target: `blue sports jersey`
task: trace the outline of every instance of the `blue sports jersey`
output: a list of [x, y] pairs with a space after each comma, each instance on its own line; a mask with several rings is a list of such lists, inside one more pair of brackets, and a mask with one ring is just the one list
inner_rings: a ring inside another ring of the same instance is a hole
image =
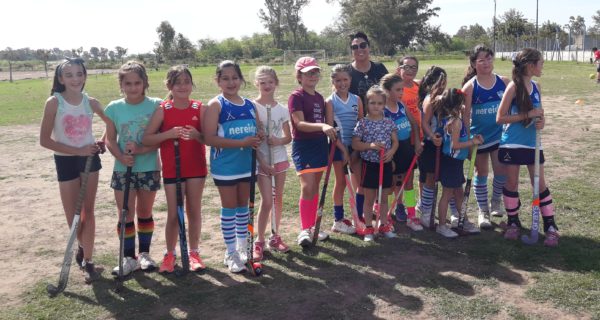
[[334, 92], [329, 98], [332, 102], [335, 124], [340, 130], [341, 139], [343, 144], [347, 146], [351, 145], [352, 141], [352, 134], [358, 120], [358, 96], [348, 92], [348, 97], [346, 101], [344, 101]]
[[[429, 124], [433, 134], [437, 133], [441, 136], [443, 136], [444, 131], [442, 126], [441, 123], [438, 123], [438, 118], [437, 114], [434, 113], [431, 119]], [[421, 112], [421, 117], [424, 121], [425, 117], [425, 113], [422, 109]], [[430, 137], [426, 135], [423, 139], [431, 141]], [[427, 94], [425, 98], [425, 99], [429, 97], [431, 95]]]
[[399, 141], [406, 140], [410, 138], [411, 132], [411, 125], [409, 120], [406, 114], [406, 108], [401, 102], [397, 102], [398, 110], [395, 112], [393, 112], [386, 106], [384, 110], [384, 116], [392, 120], [396, 126], [397, 130], [397, 137]]
[[[467, 158], [469, 152], [468, 148], [457, 149], [453, 148], [451, 135], [446, 128], [444, 129], [442, 150], [443, 154], [447, 155], [452, 158], [460, 160], [463, 160]], [[461, 127], [459, 137], [459, 142], [465, 142], [469, 140], [463, 121], [460, 119], [454, 119], [460, 121]], [[450, 118], [446, 118], [442, 120], [442, 127], [445, 128], [448, 123], [449, 119]]]
[[[525, 127], [522, 121], [512, 123], [504, 124], [503, 130], [500, 142], [500, 147], [509, 149], [522, 148], [535, 149], [536, 137], [535, 139], [536, 131], [534, 124]], [[534, 81], [531, 81], [533, 90], [530, 95], [531, 100], [534, 108], [541, 108], [541, 98], [537, 86]], [[510, 108], [509, 115], [519, 114], [519, 109], [516, 103], [516, 99], [512, 100]]]
[[495, 74], [495, 83], [490, 89], [480, 86], [476, 79], [473, 80], [473, 89], [471, 111], [471, 124], [470, 131], [472, 135], [481, 134], [484, 139], [484, 144], [479, 148], [486, 148], [499, 143], [502, 132], [502, 126], [496, 123], [496, 115], [503, 95], [506, 88], [505, 84], [499, 76]]
[[[254, 106], [250, 100], [244, 99], [244, 105], [236, 105], [219, 94], [218, 99], [221, 105], [221, 110], [218, 122], [218, 130], [217, 135], [224, 138], [240, 140], [246, 137], [256, 135], [257, 130], [256, 128], [255, 111]], [[252, 148], [248, 147], [238, 148], [221, 148], [211, 147], [211, 174], [215, 179], [224, 180], [232, 180], [249, 177], [251, 170], [251, 158]]]

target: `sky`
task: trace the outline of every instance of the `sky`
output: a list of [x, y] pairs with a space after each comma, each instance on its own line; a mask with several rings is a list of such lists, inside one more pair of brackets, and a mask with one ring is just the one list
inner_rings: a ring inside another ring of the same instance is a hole
[[[203, 38], [222, 40], [229, 37], [239, 38], [267, 32], [258, 18], [258, 10], [264, 6], [264, 0], [159, 0], [8, 0], [2, 7], [4, 13], [0, 19], [0, 49], [29, 47], [33, 49], [58, 47], [64, 50], [81, 47], [87, 50], [93, 46], [113, 49], [117, 45], [128, 49], [128, 54], [150, 52], [158, 39], [156, 29], [161, 21], [168, 20], [177, 32], [181, 33], [194, 43]], [[453, 36], [462, 25], [479, 24], [486, 28], [491, 26], [495, 0], [433, 0], [433, 6], [440, 7], [439, 16], [432, 19], [432, 24], [441, 26], [441, 30]], [[539, 23], [549, 20], [565, 25], [571, 15], [582, 15], [588, 25], [592, 23], [591, 17], [600, 7], [595, 0], [570, 0], [566, 6], [564, 0], [539, 0]], [[309, 30], [318, 32], [338, 19], [340, 8], [338, 4], [329, 4], [324, 0], [312, 0], [302, 12], [302, 20]], [[497, 16], [511, 8], [521, 11], [528, 20], [535, 23], [536, 0], [497, 0]]]

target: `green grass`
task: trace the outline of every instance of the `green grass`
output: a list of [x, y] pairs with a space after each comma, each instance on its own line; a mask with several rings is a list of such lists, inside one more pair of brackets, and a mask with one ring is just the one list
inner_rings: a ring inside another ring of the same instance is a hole
[[[600, 233], [598, 192], [600, 171], [597, 130], [593, 128], [569, 145], [578, 156], [576, 162], [563, 155], [551, 159], [557, 166], [547, 172], [562, 234], [560, 247], [553, 249], [502, 240], [498, 229], [475, 236], [448, 241], [429, 231], [411, 235], [404, 226], [399, 226], [402, 238], [366, 244], [359, 237], [337, 236], [313, 249], [304, 251], [294, 244], [289, 254], [271, 254], [265, 264], [265, 275], [259, 278], [232, 276], [222, 266], [219, 258], [210, 260], [205, 274], [190, 274], [184, 278], [148, 273], [137, 273], [127, 282], [121, 297], [113, 292], [114, 282], [106, 269], [100, 281], [92, 286], [83, 285], [77, 270], [71, 270], [71, 281], [66, 293], [52, 299], [47, 297], [44, 285], [57, 279], [42, 279], [26, 291], [19, 304], [5, 307], [1, 319], [145, 319], [212, 318], [216, 319], [275, 318], [361, 319], [386, 318], [468, 318], [477, 319], [492, 318], [537, 319], [545, 316], [516, 304], [511, 298], [496, 292], [515, 286], [523, 289], [524, 295], [517, 298], [534, 304], [544, 302], [540, 309], [555, 308], [562, 314], [600, 319]], [[40, 120], [43, 104], [50, 88], [50, 80], [26, 80], [13, 83], [0, 82], [0, 94], [3, 98], [0, 125], [32, 124]], [[546, 98], [565, 97], [568, 102], [588, 97], [598, 87], [587, 77], [592, 67], [585, 64], [547, 62], [541, 81]], [[288, 244], [294, 243], [298, 218], [296, 213], [298, 180], [291, 169], [286, 184], [284, 226], [292, 228], [283, 235]], [[86, 88], [104, 104], [119, 97], [115, 74], [90, 76]], [[194, 97], [206, 101], [218, 92], [213, 79], [214, 67], [192, 69], [196, 86]], [[448, 71], [450, 86], [459, 86], [465, 66], [464, 61], [422, 61], [420, 76], [430, 64], [440, 65]], [[277, 97], [284, 104], [295, 83], [289, 72], [280, 72], [281, 82]], [[166, 96], [166, 91], [161, 83], [166, 71], [150, 73], [150, 96]], [[100, 266], [115, 266], [117, 258], [100, 246], [94, 258]], [[529, 187], [524, 185], [522, 219], [525, 227], [529, 227]], [[216, 205], [205, 198], [205, 218], [214, 221], [218, 219]], [[220, 239], [220, 229], [203, 229], [202, 241]], [[499, 74], [509, 75], [510, 62], [497, 60], [495, 68]], [[322, 227], [327, 228], [332, 224], [331, 203], [328, 199]], [[568, 166], [577, 173], [558, 179], [550, 174]], [[318, 88], [325, 95], [330, 93], [326, 71]], [[568, 115], [556, 115], [554, 130], [571, 130], [560, 125]], [[241, 94], [254, 98], [256, 91], [250, 82]], [[61, 243], [57, 248], [37, 253], [43, 255], [61, 254]], [[155, 212], [164, 219], [165, 203], [155, 205]], [[243, 66], [243, 71], [248, 81], [254, 66]], [[220, 257], [221, 248], [202, 248]], [[204, 193], [216, 194], [211, 182]], [[527, 176], [523, 173], [521, 180], [525, 185]], [[115, 210], [111, 203], [106, 210]], [[475, 207], [472, 195], [470, 207]]]

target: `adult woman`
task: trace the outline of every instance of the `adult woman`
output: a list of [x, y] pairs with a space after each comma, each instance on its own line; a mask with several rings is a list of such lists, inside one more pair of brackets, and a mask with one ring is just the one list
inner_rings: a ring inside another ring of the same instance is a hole
[[354, 94], [360, 96], [363, 101], [363, 105], [365, 105], [365, 94], [372, 85], [377, 84], [384, 75], [388, 73], [387, 68], [381, 63], [370, 61], [370, 44], [367, 35], [360, 31], [350, 35], [350, 47], [352, 52], [353, 62], [350, 64], [351, 68], [351, 83], [349, 91]]

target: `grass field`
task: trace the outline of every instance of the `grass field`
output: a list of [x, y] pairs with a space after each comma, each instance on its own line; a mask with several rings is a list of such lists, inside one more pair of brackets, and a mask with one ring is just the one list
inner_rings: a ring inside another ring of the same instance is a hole
[[[427, 319], [431, 318], [446, 319], [600, 319], [600, 230], [599, 211], [600, 142], [596, 138], [600, 130], [600, 88], [588, 76], [592, 67], [586, 64], [546, 62], [542, 79], [544, 105], [548, 119], [543, 139], [546, 157], [546, 177], [551, 187], [562, 237], [559, 248], [552, 249], [505, 241], [497, 228], [479, 235], [450, 241], [430, 232], [412, 233], [404, 226], [398, 225], [400, 238], [366, 244], [358, 237], [336, 235], [316, 248], [304, 251], [294, 244], [298, 222], [297, 211], [298, 181], [293, 171], [289, 171], [284, 202], [284, 240], [293, 245], [290, 254], [270, 254], [264, 264], [266, 273], [260, 278], [229, 274], [222, 264], [223, 245], [218, 224], [218, 203], [213, 183], [208, 179], [203, 212], [205, 219], [201, 248], [208, 264], [207, 272], [180, 277], [138, 273], [125, 283], [125, 291], [118, 295], [113, 292], [114, 284], [109, 271], [116, 263], [114, 225], [116, 218], [96, 226], [103, 236], [97, 238], [96, 263], [106, 268], [100, 281], [91, 286], [84, 285], [73, 267], [70, 284], [64, 295], [51, 299], [46, 296], [45, 283], [56, 281], [65, 241], [50, 243], [47, 250], [36, 253], [53, 261], [45, 267], [49, 272], [43, 276], [31, 273], [32, 285], [19, 288], [21, 294], [9, 304], [2, 303], [1, 319], [205, 319], [281, 319]], [[0, 126], [6, 131], [22, 127], [36, 131], [51, 84], [51, 80], [26, 80], [13, 83], [0, 82]], [[119, 96], [115, 74], [89, 77], [86, 87], [87, 92], [105, 104]], [[206, 102], [217, 93], [213, 67], [192, 69], [197, 88], [192, 96]], [[420, 75], [432, 64], [444, 67], [450, 76], [449, 86], [459, 86], [466, 64], [460, 61], [421, 61]], [[522, 200], [521, 221], [529, 228], [531, 192], [523, 170], [520, 188]], [[289, 70], [280, 72], [281, 82], [277, 97], [284, 104], [295, 83]], [[150, 96], [166, 96], [162, 82], [166, 70], [150, 73]], [[114, 215], [114, 202], [96, 202], [97, 216]], [[249, 82], [242, 93], [253, 98], [256, 93], [249, 77], [255, 67], [244, 66], [243, 71]], [[164, 197], [161, 190], [155, 208], [158, 225], [164, 221]], [[510, 62], [495, 61], [498, 74], [509, 75]], [[330, 93], [328, 75], [325, 71], [318, 89], [325, 95]], [[327, 229], [332, 223], [331, 205], [328, 200], [323, 225]], [[36, 139], [34, 131], [21, 138], [34, 146]], [[15, 138], [0, 134], [0, 144], [14, 143]], [[157, 244], [153, 254], [157, 261], [164, 244]], [[53, 172], [40, 172], [41, 179], [53, 179]], [[4, 154], [0, 159], [3, 166], [10, 158]], [[111, 162], [107, 160], [103, 171], [109, 172]], [[0, 182], [14, 178], [0, 174]], [[7, 200], [0, 198], [2, 206], [12, 206]], [[585, 100], [583, 105], [575, 105], [577, 99]], [[471, 208], [470, 217], [476, 217], [476, 211]], [[471, 196], [470, 208], [477, 206]], [[28, 239], [14, 239], [22, 242], [25, 247]], [[10, 228], [10, 221], [0, 231]], [[42, 233], [55, 232], [42, 228]], [[156, 234], [164, 230], [157, 227]]]

